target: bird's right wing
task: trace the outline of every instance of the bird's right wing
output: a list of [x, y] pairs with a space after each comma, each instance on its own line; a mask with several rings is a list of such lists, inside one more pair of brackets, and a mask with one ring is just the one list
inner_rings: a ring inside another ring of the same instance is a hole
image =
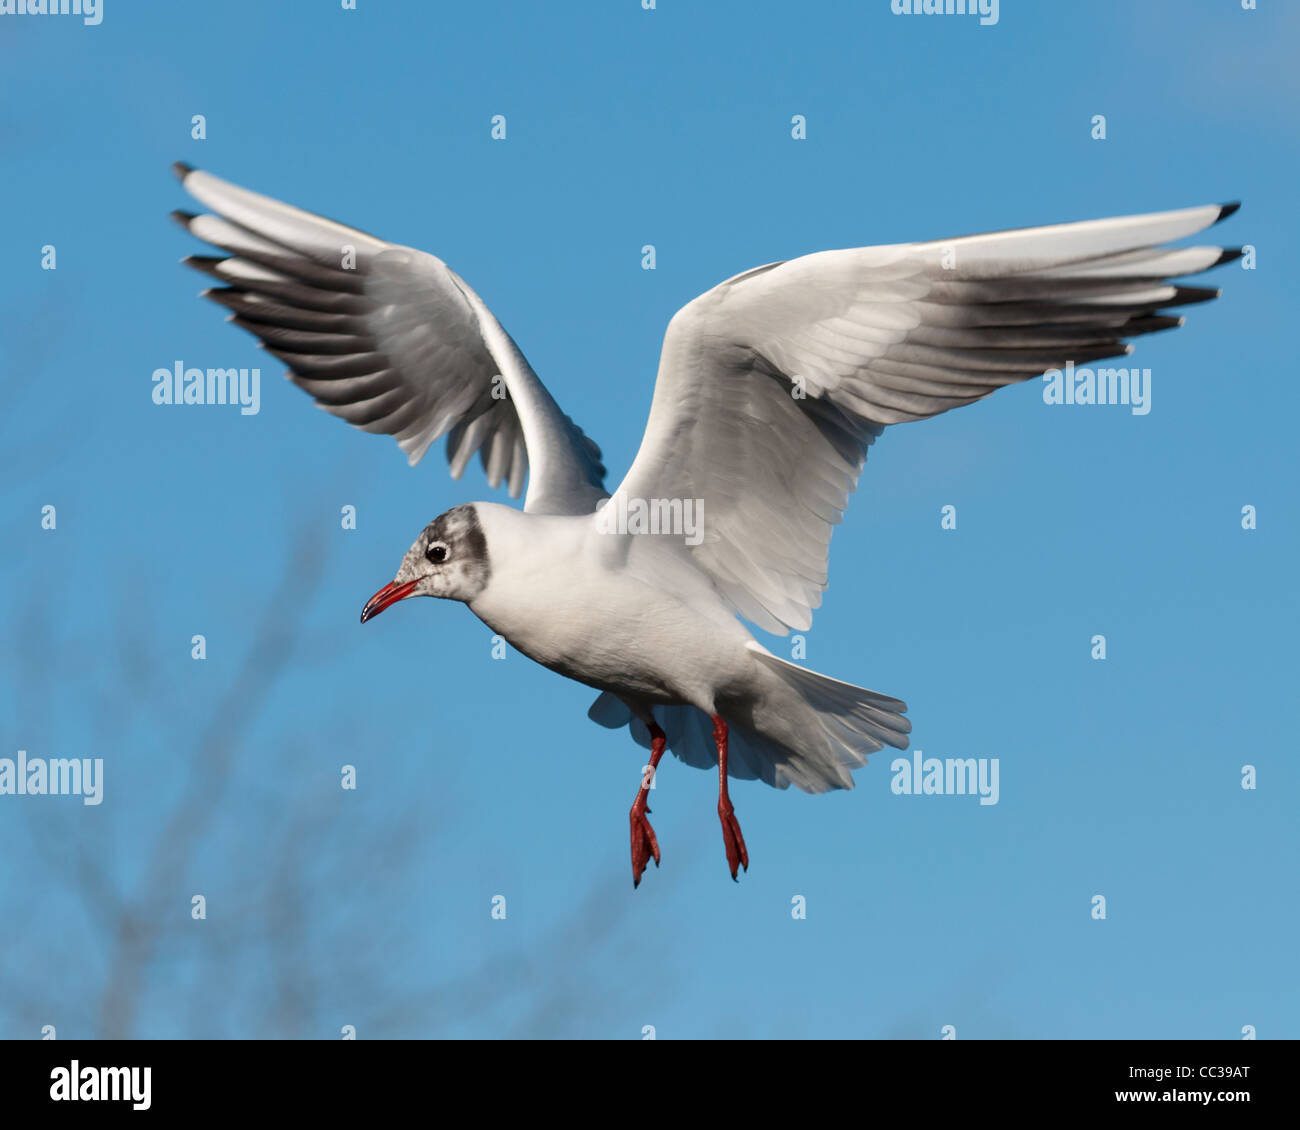
[[451, 474], [457, 479], [477, 451], [494, 489], [505, 479], [512, 497], [519, 497], [527, 476], [526, 512], [589, 514], [606, 494], [600, 450], [557, 406], [515, 344], [477, 294], [441, 260], [428, 253], [394, 244], [247, 190], [188, 166], [176, 165], [183, 187], [216, 215], [174, 214], [191, 233], [227, 253], [219, 257], [190, 256], [184, 261], [226, 285], [203, 293], [234, 312], [231, 321], [259, 337], [265, 348], [286, 363], [293, 381], [312, 395], [323, 409], [365, 430], [393, 435], [413, 465], [445, 433]]
[[766, 630], [806, 629], [826, 587], [828, 542], [854, 490], [869, 446], [887, 425], [928, 418], [1044, 372], [1128, 353], [1132, 337], [1182, 324], [1165, 310], [1216, 297], [1217, 291], [1179, 285], [1169, 280], [1206, 270], [1236, 255], [1217, 246], [1173, 248], [1158, 246], [1199, 232], [1235, 208], [1208, 206], [1177, 211], [991, 233], [942, 241], [829, 251], [753, 269], [718, 285], [677, 312], [665, 335], [655, 392], [642, 446], [615, 498], [700, 500], [703, 537], [687, 551], [739, 614]]

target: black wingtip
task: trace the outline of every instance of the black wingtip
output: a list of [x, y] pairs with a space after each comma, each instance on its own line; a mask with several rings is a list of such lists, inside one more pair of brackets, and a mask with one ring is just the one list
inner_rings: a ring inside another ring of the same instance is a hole
[[194, 255], [187, 255], [180, 260], [181, 264], [223, 281], [216, 269], [225, 260], [219, 257]]
[[1154, 333], [1182, 327], [1187, 319], [1181, 316], [1163, 315], [1148, 315], [1131, 319], [1121, 327], [1120, 336], [1124, 336]]
[[172, 219], [184, 228], [188, 229], [191, 222], [196, 218], [196, 214], [186, 212], [182, 210], [173, 210], [169, 214]]
[[1200, 287], [1178, 286], [1175, 290], [1175, 295], [1169, 300], [1161, 304], [1162, 308], [1172, 308], [1196, 304], [1217, 299], [1221, 294], [1221, 289]]
[[175, 176], [183, 182], [187, 175], [195, 171], [194, 167], [184, 162], [177, 161], [172, 163], [171, 169]]
[[1217, 260], [1210, 266], [1214, 267], [1238, 260], [1244, 255], [1244, 248], [1225, 248]]
[[1241, 201], [1237, 201], [1220, 205], [1220, 211], [1218, 216], [1215, 221], [1217, 223], [1227, 218], [1232, 215], [1240, 209], [1241, 205]]

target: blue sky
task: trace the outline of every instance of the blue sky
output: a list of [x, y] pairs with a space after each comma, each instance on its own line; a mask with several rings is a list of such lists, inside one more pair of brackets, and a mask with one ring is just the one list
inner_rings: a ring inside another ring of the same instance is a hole
[[[1296, 393], [1287, 264], [1296, 261], [1297, 11], [1206, 0], [1074, 5], [1002, 1], [999, 21], [891, 15], [888, 0], [788, 5], [767, 2], [411, 5], [107, 3], [97, 28], [70, 17], [0, 17], [6, 174], [0, 187], [0, 373], [5, 385], [0, 756], [103, 757], [105, 803], [0, 796], [1, 1036], [94, 1035], [127, 995], [133, 1035], [376, 1035], [661, 1037], [920, 1037], [1199, 1037], [1298, 1036], [1295, 705]], [[205, 282], [177, 262], [200, 247], [166, 213], [193, 205], [167, 172], [175, 159], [443, 258], [487, 300], [561, 404], [601, 445], [616, 482], [640, 443], [664, 325], [682, 303], [738, 270], [800, 253], [1241, 199], [1245, 206], [1212, 239], [1257, 247], [1257, 269], [1219, 268], [1220, 301], [1191, 309], [1185, 328], [1140, 341], [1134, 362], [1153, 369], [1153, 411], [1045, 406], [1037, 381], [932, 421], [890, 429], [875, 447], [831, 557], [831, 589], [807, 639], [807, 665], [908, 701], [915, 745], [928, 755], [999, 758], [1001, 801], [891, 795], [888, 753], [875, 756], [852, 792], [813, 797], [738, 782], [731, 789], [752, 861], [738, 885], [726, 875], [711, 775], [666, 761], [652, 803], [664, 864], [632, 891], [626, 829], [643, 753], [584, 717], [594, 693], [513, 655], [494, 661], [489, 631], [461, 606], [420, 601], [360, 628], [357, 613], [432, 516], [490, 492], [477, 468], [451, 482], [439, 446], [413, 471], [390, 440], [354, 431], [316, 408], [198, 293]], [[263, 367], [261, 412], [154, 406], [150, 373], [176, 362]], [[274, 684], [239, 672], [260, 631], [272, 616], [292, 657]], [[157, 942], [124, 978], [120, 895]], [[208, 919], [191, 920], [191, 895], [208, 893]], [[355, 793], [338, 788], [342, 764], [358, 767]], [[357, 507], [358, 529], [340, 530], [341, 506]], [[942, 506], [957, 507], [958, 530], [940, 530]], [[190, 138], [191, 115], [206, 115], [207, 140]]]

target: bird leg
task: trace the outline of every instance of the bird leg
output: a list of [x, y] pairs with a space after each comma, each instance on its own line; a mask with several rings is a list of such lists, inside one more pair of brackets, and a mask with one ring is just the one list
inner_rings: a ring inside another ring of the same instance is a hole
[[713, 719], [714, 725], [714, 738], [717, 748], [719, 772], [719, 788], [718, 813], [722, 827], [726, 855], [733, 880], [737, 880], [738, 867], [743, 866], [747, 872], [749, 859], [741, 830], [729, 797], [727, 761], [728, 751], [728, 727], [721, 715], [714, 715]]
[[648, 808], [648, 794], [653, 778], [666, 747], [666, 736], [664, 731], [652, 720], [649, 724], [652, 743], [648, 769], [630, 813], [631, 854], [635, 889], [639, 884], [649, 860], [652, 856], [657, 868], [660, 862], [660, 851], [655, 833], [647, 818]]

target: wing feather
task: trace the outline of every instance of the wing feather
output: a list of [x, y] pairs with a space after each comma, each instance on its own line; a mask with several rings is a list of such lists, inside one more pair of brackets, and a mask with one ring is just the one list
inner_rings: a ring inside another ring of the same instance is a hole
[[929, 418], [1055, 368], [1128, 355], [1133, 338], [1182, 325], [1183, 319], [1166, 311], [1216, 298], [1218, 291], [1174, 281], [1229, 261], [1240, 252], [1213, 246], [1170, 248], [1163, 244], [1193, 235], [1235, 211], [1228, 205], [999, 232], [940, 241], [818, 253], [744, 272], [694, 300], [675, 315], [666, 333], [648, 426], [637, 458], [617, 492], [631, 498], [694, 498], [702, 503], [704, 538], [689, 551], [740, 615], [766, 630], [806, 629], [826, 587], [829, 539], [854, 490], [869, 447], [886, 425]]
[[224, 284], [203, 294], [232, 312], [230, 321], [258, 337], [265, 348], [287, 365], [290, 377], [327, 411], [366, 431], [393, 435], [414, 465], [437, 439], [449, 435], [447, 453], [452, 475], [459, 479], [472, 455], [478, 454], [493, 489], [504, 482], [514, 498], [528, 485], [525, 510], [550, 513], [590, 513], [605, 494], [600, 449], [558, 408], [512, 340], [470, 286], [435, 256], [385, 241], [181, 165], [175, 167], [185, 189], [214, 213], [173, 213], [192, 234], [225, 253], [221, 256], [190, 256], [184, 262]]

